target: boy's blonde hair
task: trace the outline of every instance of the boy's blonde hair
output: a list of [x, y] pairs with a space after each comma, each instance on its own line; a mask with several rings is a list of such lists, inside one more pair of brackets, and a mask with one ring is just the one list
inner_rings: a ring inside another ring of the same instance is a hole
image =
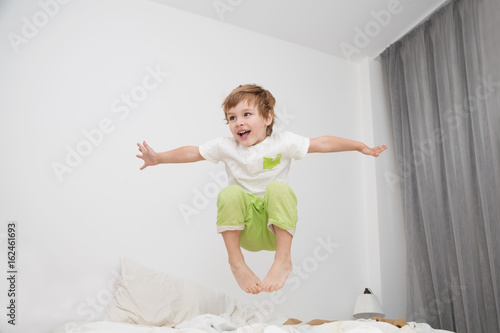
[[272, 117], [272, 122], [267, 128], [266, 135], [271, 136], [275, 118], [274, 107], [276, 102], [274, 97], [270, 92], [255, 84], [247, 84], [245, 85], [240, 85], [228, 95], [222, 105], [225, 115], [225, 119], [227, 123], [227, 112], [232, 108], [236, 107], [240, 102], [245, 101], [250, 105], [257, 108], [261, 116], [266, 120], [271, 111]]

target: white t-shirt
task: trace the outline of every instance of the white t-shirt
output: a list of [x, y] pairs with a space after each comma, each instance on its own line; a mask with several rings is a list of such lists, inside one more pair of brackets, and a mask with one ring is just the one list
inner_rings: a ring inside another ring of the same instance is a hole
[[292, 159], [299, 160], [306, 156], [309, 146], [309, 138], [304, 137], [288, 132], [283, 132], [269, 136], [262, 142], [254, 146], [246, 147], [239, 144], [234, 137], [227, 137], [214, 139], [199, 147], [200, 154], [207, 160], [214, 163], [224, 162], [228, 178], [229, 185], [238, 185], [242, 187], [245, 192], [262, 197], [264, 196], [266, 186], [273, 181], [280, 181], [287, 182], [289, 169]]

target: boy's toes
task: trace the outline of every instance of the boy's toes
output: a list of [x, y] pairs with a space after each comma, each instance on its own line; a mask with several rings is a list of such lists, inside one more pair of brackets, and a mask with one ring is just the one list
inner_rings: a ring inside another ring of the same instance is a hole
[[243, 262], [238, 265], [235, 264], [230, 266], [234, 276], [235, 276], [237, 282], [242, 290], [248, 293], [254, 294], [258, 294], [262, 291], [261, 282], [259, 278], [251, 271], [247, 265]]
[[264, 289], [265, 292], [270, 292], [268, 293], [276, 291], [280, 289], [279, 286], [278, 286], [274, 284], [268, 284]]
[[263, 289], [257, 284], [255, 285], [254, 285], [250, 287], [245, 290], [248, 293], [250, 293], [255, 295], [260, 293]]
[[263, 285], [264, 291], [268, 292], [272, 292], [277, 291], [283, 287], [292, 269], [292, 265], [290, 261], [275, 261], [272, 266], [269, 272], [263, 281]]

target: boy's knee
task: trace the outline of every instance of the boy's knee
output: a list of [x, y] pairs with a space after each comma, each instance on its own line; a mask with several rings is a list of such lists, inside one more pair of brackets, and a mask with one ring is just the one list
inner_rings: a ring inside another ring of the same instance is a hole
[[233, 200], [238, 200], [245, 195], [244, 191], [243, 190], [240, 186], [236, 185], [230, 185], [221, 190], [219, 194], [218, 193], [217, 203], [226, 202]]
[[289, 185], [283, 182], [276, 181], [271, 183], [267, 185], [264, 199], [269, 210], [276, 208], [276, 205], [281, 206], [285, 206], [289, 210], [295, 207], [297, 203], [297, 199], [295, 194]]
[[293, 191], [289, 185], [287, 183], [279, 181], [275, 181], [270, 183], [269, 183], [266, 188], [266, 193], [274, 194], [287, 193], [293, 193]]

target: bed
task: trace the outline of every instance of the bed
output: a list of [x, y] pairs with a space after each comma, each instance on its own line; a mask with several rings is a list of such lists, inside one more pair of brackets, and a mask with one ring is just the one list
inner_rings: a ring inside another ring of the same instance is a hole
[[182, 278], [149, 269], [123, 256], [121, 260], [121, 279], [118, 283], [113, 299], [109, 305], [105, 320], [90, 322], [69, 322], [58, 327], [51, 333], [156, 333], [173, 332], [177, 333], [190, 332], [210, 333], [229, 332], [241, 333], [260, 332], [271, 333], [275, 332], [308, 333], [336, 332], [357, 333], [416, 333], [449, 333], [449, 331], [437, 330], [424, 323], [405, 322], [404, 326], [400, 327], [390, 323], [373, 320], [361, 320], [326, 322], [320, 321], [304, 323], [276, 313], [272, 313], [254, 305], [244, 304], [218, 291], [212, 290]]
[[170, 332], [179, 333], [208, 333], [230, 332], [239, 333], [278, 333], [282, 332], [297, 333], [388, 333], [432, 333], [437, 332], [444, 333], [449, 331], [432, 329], [429, 325], [423, 324], [409, 323], [409, 325], [399, 328], [391, 324], [369, 320], [345, 321], [339, 321], [315, 326], [311, 326], [306, 324], [296, 325], [277, 325], [261, 323], [236, 327], [234, 325], [225, 323], [224, 319], [217, 316], [210, 315], [206, 315], [181, 324], [174, 328], [168, 327], [161, 327], [104, 321], [77, 324], [73, 323], [65, 325], [67, 327], [53, 332], [56, 333], [162, 333], [166, 333]]

